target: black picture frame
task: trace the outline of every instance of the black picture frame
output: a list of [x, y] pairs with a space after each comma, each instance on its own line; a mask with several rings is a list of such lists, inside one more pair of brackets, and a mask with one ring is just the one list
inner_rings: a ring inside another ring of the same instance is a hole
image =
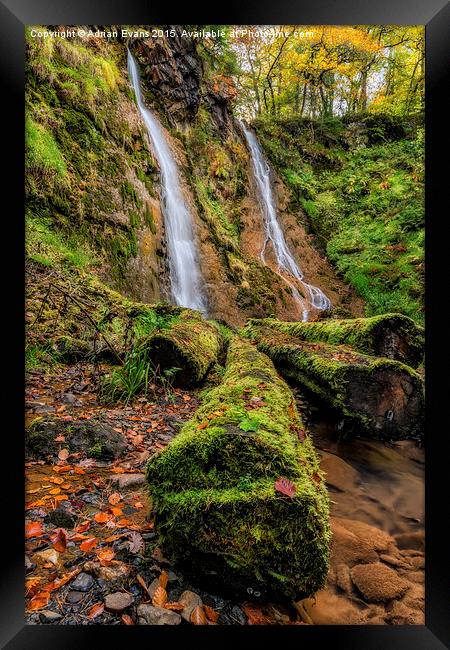
[[[281, 0], [218, 3], [204, 9], [187, 3], [178, 10], [169, 2], [102, 0], [1, 0], [0, 5], [0, 56], [2, 99], [4, 114], [0, 151], [5, 163], [2, 179], [3, 234], [2, 253], [11, 252], [9, 261], [3, 264], [2, 283], [4, 294], [2, 320], [7, 327], [2, 337], [2, 354], [4, 379], [2, 419], [2, 479], [1, 536], [6, 545], [0, 559], [0, 639], [2, 648], [28, 650], [35, 648], [91, 648], [104, 644], [109, 648], [138, 644], [173, 644], [232, 642], [237, 637], [245, 645], [274, 641], [311, 647], [322, 643], [334, 648], [373, 650], [421, 649], [436, 650], [450, 647], [450, 566], [448, 559], [447, 513], [448, 417], [445, 411], [448, 381], [440, 373], [448, 347], [446, 340], [445, 292], [438, 282], [446, 277], [446, 263], [444, 227], [448, 210], [447, 188], [449, 184], [448, 137], [450, 119], [445, 91], [449, 88], [450, 52], [450, 5], [443, 0], [359, 0], [317, 0], [313, 2]], [[98, 24], [109, 24], [421, 24], [426, 25], [426, 285], [427, 362], [426, 493], [426, 624], [422, 626], [252, 626], [164, 627], [88, 626], [69, 627], [24, 625], [23, 515], [24, 491], [24, 254], [24, 26], [31, 24]]]

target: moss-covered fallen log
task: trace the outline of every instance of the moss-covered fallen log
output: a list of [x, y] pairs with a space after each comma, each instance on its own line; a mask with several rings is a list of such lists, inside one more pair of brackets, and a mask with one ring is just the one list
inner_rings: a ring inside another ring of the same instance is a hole
[[424, 349], [424, 329], [418, 325], [409, 317], [399, 314], [386, 314], [367, 318], [345, 319], [326, 319], [315, 322], [285, 322], [274, 319], [253, 319], [251, 323], [267, 326], [286, 333], [305, 341], [318, 342], [322, 341], [337, 345], [343, 344], [348, 345], [366, 354], [397, 360], [416, 368], [423, 361]]
[[423, 424], [423, 382], [420, 376], [408, 366], [394, 360], [378, 358], [360, 353], [347, 346], [336, 346], [325, 343], [310, 343], [264, 326], [257, 326], [254, 321], [245, 328], [244, 333], [256, 342], [258, 348], [270, 357], [281, 374], [308, 389], [344, 415], [357, 421], [371, 435], [398, 439], [410, 437], [421, 433]]
[[[156, 528], [166, 553], [192, 566], [200, 557], [202, 567], [213, 566], [225, 581], [229, 575], [234, 583], [294, 597], [313, 593], [324, 585], [328, 564], [329, 526], [328, 496], [319, 470], [318, 459], [310, 439], [304, 432], [290, 389], [277, 374], [271, 361], [247, 341], [234, 336], [229, 345], [223, 382], [206, 393], [203, 404], [170, 445], [151, 459], [147, 467], [147, 477], [154, 507]], [[285, 479], [291, 496], [279, 491], [276, 484], [279, 479]]]
[[197, 385], [204, 380], [214, 362], [216, 362], [223, 347], [223, 340], [219, 328], [215, 323], [206, 321], [199, 317], [192, 317], [192, 311], [182, 316], [168, 328], [157, 330], [140, 341], [137, 346], [138, 353], [144, 354], [158, 374], [170, 373], [171, 383], [175, 386], [184, 386]]

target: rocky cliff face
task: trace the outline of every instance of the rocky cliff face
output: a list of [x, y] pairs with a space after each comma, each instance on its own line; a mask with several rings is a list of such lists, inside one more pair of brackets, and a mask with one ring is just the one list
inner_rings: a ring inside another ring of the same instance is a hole
[[[164, 223], [160, 202], [159, 170], [129, 82], [126, 64], [126, 46], [130, 47], [140, 67], [143, 92], [147, 105], [159, 116], [180, 171], [183, 192], [193, 218], [199, 249], [201, 266], [212, 317], [238, 325], [250, 317], [276, 316], [293, 321], [301, 316], [290, 289], [273, 264], [265, 267], [260, 258], [263, 230], [247, 148], [233, 116], [234, 87], [231, 79], [209, 67], [194, 41], [179, 33], [173, 38], [141, 39], [112, 43], [96, 38], [76, 42], [54, 41], [43, 51], [30, 39], [28, 47], [28, 221], [36, 226], [29, 240], [29, 255], [37, 262], [46, 250], [50, 231], [69, 244], [71, 256], [93, 251], [94, 263], [89, 267], [105, 280], [137, 301], [152, 302], [169, 298]], [[277, 179], [276, 188], [282, 224], [289, 242], [310, 282], [322, 287], [338, 308], [343, 301], [349, 314], [361, 314], [361, 305], [354, 301], [347, 288], [336, 276], [324, 257], [318, 254], [302, 226], [303, 215], [290, 209], [289, 190]], [[40, 182], [43, 177], [49, 180], [45, 187]], [[51, 263], [51, 252], [43, 261]]]

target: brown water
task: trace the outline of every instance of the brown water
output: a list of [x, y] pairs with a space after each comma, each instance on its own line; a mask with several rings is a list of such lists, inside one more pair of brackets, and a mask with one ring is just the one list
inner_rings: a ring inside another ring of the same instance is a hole
[[327, 474], [327, 482], [330, 492], [332, 515], [354, 519], [373, 525], [392, 535], [423, 530], [424, 526], [424, 489], [425, 453], [423, 448], [418, 448], [416, 441], [400, 441], [393, 444], [388, 444], [378, 440], [355, 437], [346, 439], [338, 435], [334, 425], [318, 421], [309, 423], [315, 445], [321, 456], [321, 466]]

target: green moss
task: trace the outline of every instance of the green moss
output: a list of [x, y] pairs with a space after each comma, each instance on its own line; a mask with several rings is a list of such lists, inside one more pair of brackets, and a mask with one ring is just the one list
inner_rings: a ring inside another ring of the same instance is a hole
[[219, 329], [214, 322], [207, 322], [198, 317], [193, 319], [191, 314], [187, 314], [172, 324], [170, 328], [155, 332], [138, 342], [137, 346], [140, 352], [161, 373], [170, 368], [178, 369], [172, 379], [173, 385], [196, 385], [204, 380], [212, 365], [216, 362], [222, 348], [223, 342]]
[[362, 352], [401, 361], [406, 364], [415, 367], [422, 362], [424, 353], [424, 329], [409, 318], [401, 314], [388, 314], [366, 318], [348, 319], [327, 319], [315, 322], [285, 322], [274, 319], [254, 320], [250, 321], [249, 331], [255, 325], [263, 325], [294, 336], [305, 341], [322, 341], [334, 344], [346, 344]]
[[59, 179], [63, 179], [67, 173], [67, 167], [56, 142], [49, 131], [39, 124], [27, 116], [26, 121], [26, 135], [27, 157], [27, 163], [30, 167], [38, 170], [44, 174], [55, 174]]
[[[154, 505], [157, 529], [165, 548], [175, 557], [188, 560], [199, 554], [213, 555], [227, 568], [285, 594], [312, 593], [323, 586], [327, 570], [329, 533], [328, 524], [328, 498], [319, 473], [318, 460], [309, 437], [305, 437], [291, 392], [277, 375], [271, 362], [248, 343], [236, 337], [229, 344], [226, 367], [222, 383], [204, 394], [202, 405], [176, 438], [165, 450], [152, 458], [147, 467], [147, 477]], [[292, 498], [286, 498], [275, 490], [274, 483], [281, 476], [293, 481], [297, 494]], [[249, 420], [258, 423], [258, 428], [245, 426]]]
[[[338, 120], [324, 122], [297, 118], [273, 118], [257, 120], [255, 126], [260, 140], [270, 160], [290, 190], [290, 207], [316, 236], [317, 240], [344, 279], [363, 297], [366, 303], [366, 315], [371, 316], [393, 311], [403, 313], [422, 325], [424, 321], [424, 158], [423, 131], [419, 128], [421, 116], [366, 115], [350, 116], [346, 122]], [[355, 137], [354, 128], [361, 136]]]
[[423, 419], [423, 383], [421, 377], [410, 367], [398, 361], [375, 357], [360, 353], [347, 346], [303, 341], [283, 332], [252, 322], [242, 332], [256, 342], [259, 349], [270, 357], [283, 376], [293, 380], [318, 396], [345, 416], [356, 422], [372, 435], [381, 437], [406, 438], [422, 433]]

